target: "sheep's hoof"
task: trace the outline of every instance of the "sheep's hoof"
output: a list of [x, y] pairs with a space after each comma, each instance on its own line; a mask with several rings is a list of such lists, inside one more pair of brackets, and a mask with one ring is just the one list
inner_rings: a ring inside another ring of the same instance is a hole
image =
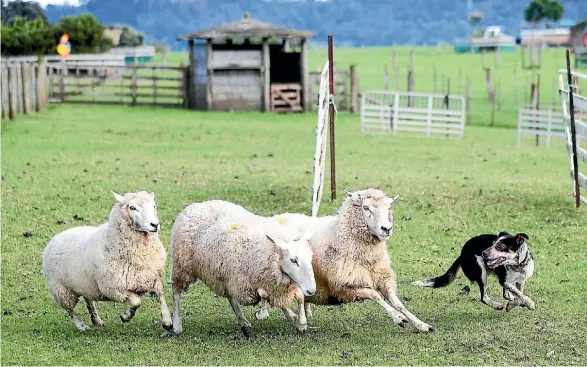
[[84, 324], [82, 324], [77, 326], [78, 331], [83, 332], [90, 330], [90, 327]]
[[426, 333], [430, 333], [435, 332], [435, 328], [432, 326], [424, 323], [419, 327], [417, 327], [418, 331]]
[[129, 313], [127, 311], [120, 313], [120, 318], [123, 323], [129, 322], [131, 318]]
[[247, 325], [245, 325], [241, 327], [241, 330], [246, 338], [250, 338], [252, 334], [252, 327]]
[[296, 324], [296, 328], [299, 332], [304, 333], [308, 329], [308, 325], [306, 324]]
[[175, 334], [171, 331], [166, 330], [162, 332], [161, 337], [162, 338], [167, 338], [175, 336]]
[[99, 318], [91, 318], [92, 324], [96, 326], [100, 327], [104, 326], [104, 322]]
[[269, 315], [268, 312], [261, 311], [257, 311], [256, 313], [255, 311], [255, 318], [258, 320], [265, 320], [267, 319]]

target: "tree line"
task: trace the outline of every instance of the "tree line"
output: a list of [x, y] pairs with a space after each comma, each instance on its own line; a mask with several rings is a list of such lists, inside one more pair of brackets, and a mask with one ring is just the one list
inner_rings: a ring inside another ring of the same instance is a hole
[[44, 11], [37, 3], [20, 1], [7, 2], [3, 0], [1, 10], [1, 48], [3, 56], [38, 55], [57, 54], [56, 48], [62, 35], [68, 33], [71, 46], [71, 54], [99, 53], [108, 51], [113, 45], [113, 40], [104, 33], [105, 29], [120, 29], [120, 35], [117, 46], [128, 46], [132, 47], [142, 45], [145, 38], [143, 34], [126, 25], [113, 25], [105, 27], [94, 14], [82, 13], [78, 15], [72, 15], [61, 17], [56, 23], [50, 23]]

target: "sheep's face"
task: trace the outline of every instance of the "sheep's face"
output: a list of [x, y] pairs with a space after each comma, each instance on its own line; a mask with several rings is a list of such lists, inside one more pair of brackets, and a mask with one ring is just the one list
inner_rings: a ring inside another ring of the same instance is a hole
[[288, 242], [282, 241], [266, 236], [269, 241], [278, 248], [281, 253], [281, 271], [291, 279], [295, 283], [299, 286], [304, 296], [312, 296], [316, 291], [316, 284], [312, 264], [312, 258], [313, 254], [309, 244], [310, 235], [306, 234], [296, 241]]
[[385, 241], [390, 238], [393, 232], [393, 205], [399, 197], [399, 194], [392, 198], [387, 197], [387, 196], [375, 197], [370, 196], [362, 197], [360, 193], [352, 193], [345, 191], [354, 205], [360, 208], [361, 213], [370, 233], [381, 241]]
[[120, 204], [122, 214], [128, 219], [132, 227], [137, 231], [149, 234], [158, 232], [160, 228], [160, 223], [157, 213], [157, 209], [155, 201], [155, 194], [152, 192], [150, 193], [143, 191], [136, 193], [128, 193], [123, 196], [113, 192], [116, 199]]

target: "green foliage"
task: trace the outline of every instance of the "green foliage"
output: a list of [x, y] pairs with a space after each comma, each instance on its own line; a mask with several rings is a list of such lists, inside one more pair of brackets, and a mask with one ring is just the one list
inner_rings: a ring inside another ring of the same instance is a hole
[[556, 21], [560, 20], [563, 14], [563, 6], [556, 0], [532, 0], [528, 7], [524, 10], [524, 19], [528, 22], [532, 24], [536, 24], [540, 22], [545, 19]]
[[59, 37], [65, 33], [69, 34], [70, 42], [72, 46], [72, 54], [78, 53], [92, 53], [105, 52], [111, 47], [112, 43], [110, 39], [104, 36], [104, 27], [93, 14], [85, 13], [77, 17], [73, 16], [64, 17], [55, 27], [56, 36]]
[[133, 28], [125, 25], [121, 27], [121, 32], [118, 46], [123, 47], [135, 47], [140, 46], [144, 44], [144, 35]]
[[2, 55], [7, 56], [41, 55], [56, 54], [56, 50], [60, 37], [65, 33], [69, 34], [72, 47], [72, 54], [79, 53], [97, 53], [107, 51], [111, 45], [111, 41], [103, 35], [103, 27], [99, 22], [96, 17], [90, 14], [81, 14], [83, 15], [65, 17], [57, 24], [52, 25], [44, 22], [41, 18], [32, 20], [22, 17], [18, 17], [12, 20], [12, 26], [3, 25], [1, 43]]
[[[178, 35], [213, 27], [242, 19], [245, 12], [250, 13], [250, 18], [286, 27], [310, 30], [316, 34], [311, 43], [326, 43], [328, 33], [334, 36], [336, 47], [345, 45], [368, 46], [399, 44], [432, 45], [440, 42], [451, 43], [454, 39], [464, 37], [472, 32], [468, 14], [464, 12], [465, 0], [401, 0], [385, 1], [339, 0], [319, 1], [315, 0], [295, 1], [270, 0], [264, 1], [238, 0], [217, 0], [213, 1], [191, 0], [174, 1], [164, 0], [135, 1], [107, 0], [89, 0], [80, 7], [64, 6], [47, 6], [48, 18], [57, 22], [62, 16], [79, 14], [84, 11], [90, 11], [104, 24], [127, 24], [143, 32], [147, 40], [165, 41], [175, 49], [187, 49], [187, 42], [175, 40]], [[516, 37], [525, 26], [521, 21], [524, 11], [531, 0], [474, 0], [474, 10], [484, 13], [483, 18], [477, 26], [500, 25], [506, 34]], [[565, 13], [573, 20], [587, 19], [586, 0], [564, 0]]]
[[50, 25], [44, 23], [42, 19], [29, 20], [23, 17], [18, 17], [13, 20], [13, 27], [3, 25], [1, 30], [2, 36], [1, 40], [2, 54], [6, 56], [19, 55], [40, 55], [50, 53], [55, 44], [52, 33], [52, 29]]
[[38, 3], [31, 1], [26, 2], [19, 0], [6, 3], [2, 0], [1, 15], [1, 19], [2, 25], [8, 26], [12, 26], [17, 18], [24, 18], [28, 20], [35, 20], [40, 19], [45, 25], [49, 23], [43, 10]]
[[473, 27], [475, 27], [482, 21], [483, 17], [483, 13], [478, 11], [474, 11], [476, 12], [471, 12], [469, 15], [469, 24]]

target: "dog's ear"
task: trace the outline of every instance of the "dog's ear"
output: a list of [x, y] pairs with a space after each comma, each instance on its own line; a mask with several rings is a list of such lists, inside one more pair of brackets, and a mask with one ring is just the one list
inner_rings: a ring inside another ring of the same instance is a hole
[[528, 263], [530, 257], [530, 253], [528, 245], [524, 242], [519, 248], [517, 252], [518, 256], [518, 264], [523, 267], [524, 266]]
[[524, 233], [517, 233], [515, 237], [516, 238], [516, 242], [519, 246], [520, 245], [523, 243], [524, 243], [524, 239], [529, 239], [528, 235]]
[[501, 232], [498, 233], [498, 238], [505, 236], [510, 236], [512, 235], [505, 231]]

